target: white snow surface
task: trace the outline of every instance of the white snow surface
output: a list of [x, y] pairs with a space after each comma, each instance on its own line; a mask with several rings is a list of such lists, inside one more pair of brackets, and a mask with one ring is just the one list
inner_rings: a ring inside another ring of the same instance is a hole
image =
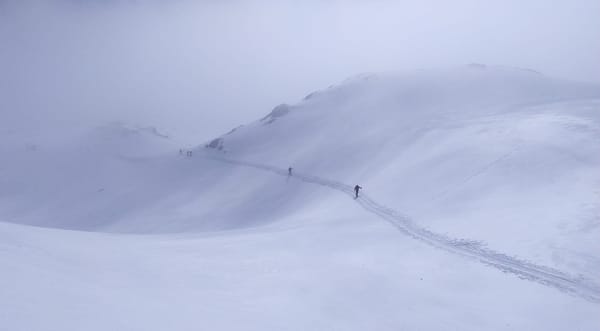
[[[365, 74], [313, 94], [296, 104], [276, 106], [267, 116], [194, 148], [192, 158], [180, 154], [178, 147], [161, 130], [112, 124], [59, 139], [57, 135], [25, 135], [1, 127], [0, 226], [0, 329], [5, 330], [596, 330], [600, 329], [600, 188], [600, 86], [550, 78], [530, 70], [474, 65], [446, 70], [424, 70], [399, 74]], [[364, 195], [355, 200], [349, 195], [353, 185], [361, 184]], [[293, 176], [287, 176], [287, 167], [293, 167]]]

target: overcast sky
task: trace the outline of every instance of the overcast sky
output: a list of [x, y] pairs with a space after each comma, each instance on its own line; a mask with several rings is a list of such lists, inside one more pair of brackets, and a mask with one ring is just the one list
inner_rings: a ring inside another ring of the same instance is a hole
[[162, 1], [74, 0], [38, 1], [0, 0], [0, 121], [16, 125], [82, 125], [112, 119], [157, 126], [177, 135], [200, 142], [263, 115], [281, 102], [294, 103], [311, 91], [323, 88], [359, 73], [460, 65], [473, 62], [532, 68], [549, 75], [579, 80], [600, 81], [600, 0], [523, 0], [385, 1], [381, 0], [327, 1]]

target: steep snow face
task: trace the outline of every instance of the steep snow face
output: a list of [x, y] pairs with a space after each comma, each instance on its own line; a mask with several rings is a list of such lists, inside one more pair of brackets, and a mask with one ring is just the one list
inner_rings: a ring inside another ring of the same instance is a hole
[[[280, 105], [264, 118], [252, 124], [242, 127], [223, 137], [223, 150], [260, 159], [267, 155], [271, 160], [275, 153], [281, 153], [282, 162], [300, 162], [307, 160], [321, 159], [321, 154], [309, 149], [317, 148], [321, 151], [328, 149], [334, 151], [348, 147], [356, 154], [363, 154], [367, 150], [378, 150], [367, 145], [377, 139], [377, 146], [400, 140], [410, 143], [412, 139], [401, 136], [414, 131], [425, 129], [446, 123], [486, 116], [514, 113], [522, 113], [524, 107], [553, 102], [598, 97], [600, 86], [554, 80], [530, 71], [516, 69], [468, 67], [460, 69], [441, 71], [422, 71], [400, 75], [361, 75], [325, 90], [312, 93], [300, 103], [293, 106]], [[371, 163], [368, 158], [363, 164]]]
[[275, 114], [283, 114], [267, 124], [264, 119], [247, 125], [219, 138], [219, 150], [210, 153], [230, 158], [274, 165], [351, 184], [360, 183], [374, 199], [409, 216], [416, 222], [436, 232], [482, 241], [495, 249], [516, 254], [550, 265], [567, 265], [584, 274], [600, 271], [600, 260], [585, 252], [600, 250], [600, 222], [597, 215], [600, 210], [600, 123], [600, 86], [552, 79], [532, 71], [508, 68], [470, 66], [465, 68], [443, 71], [422, 71], [400, 75], [362, 75], [326, 90], [313, 93], [296, 105], [275, 108], [268, 118]]

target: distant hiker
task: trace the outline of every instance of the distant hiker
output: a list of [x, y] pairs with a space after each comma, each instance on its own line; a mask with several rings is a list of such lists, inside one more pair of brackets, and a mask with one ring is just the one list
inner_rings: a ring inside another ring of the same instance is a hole
[[359, 190], [363, 188], [362, 187], [358, 185], [357, 184], [354, 188], [355, 194], [355, 199], [358, 198], [359, 194]]
[[288, 176], [292, 176], [292, 169], [294, 168], [290, 167], [288, 169]]
[[180, 149], [179, 152], [180, 155], [183, 155], [183, 149]]
[[188, 151], [187, 154], [188, 157], [191, 157], [192, 155], [192, 151]]

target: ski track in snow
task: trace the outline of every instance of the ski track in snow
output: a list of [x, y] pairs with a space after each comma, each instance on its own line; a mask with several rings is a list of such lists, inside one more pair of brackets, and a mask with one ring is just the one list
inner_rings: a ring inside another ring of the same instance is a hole
[[[553, 268], [539, 265], [486, 248], [482, 242], [453, 238], [440, 234], [432, 232], [414, 223], [409, 217], [376, 202], [365, 194], [361, 193], [360, 197], [354, 200], [366, 210], [387, 221], [401, 232], [408, 236], [437, 248], [475, 260], [483, 264], [517, 276], [522, 279], [536, 282], [559, 290], [595, 303], [600, 303], [600, 287], [581, 276], [574, 276]], [[340, 191], [354, 198], [353, 186], [334, 181], [306, 174], [294, 172], [291, 177], [302, 181], [327, 187]], [[208, 159], [240, 166], [250, 167], [270, 172], [285, 177], [289, 176], [287, 170], [262, 164], [218, 157], [207, 157]]]

